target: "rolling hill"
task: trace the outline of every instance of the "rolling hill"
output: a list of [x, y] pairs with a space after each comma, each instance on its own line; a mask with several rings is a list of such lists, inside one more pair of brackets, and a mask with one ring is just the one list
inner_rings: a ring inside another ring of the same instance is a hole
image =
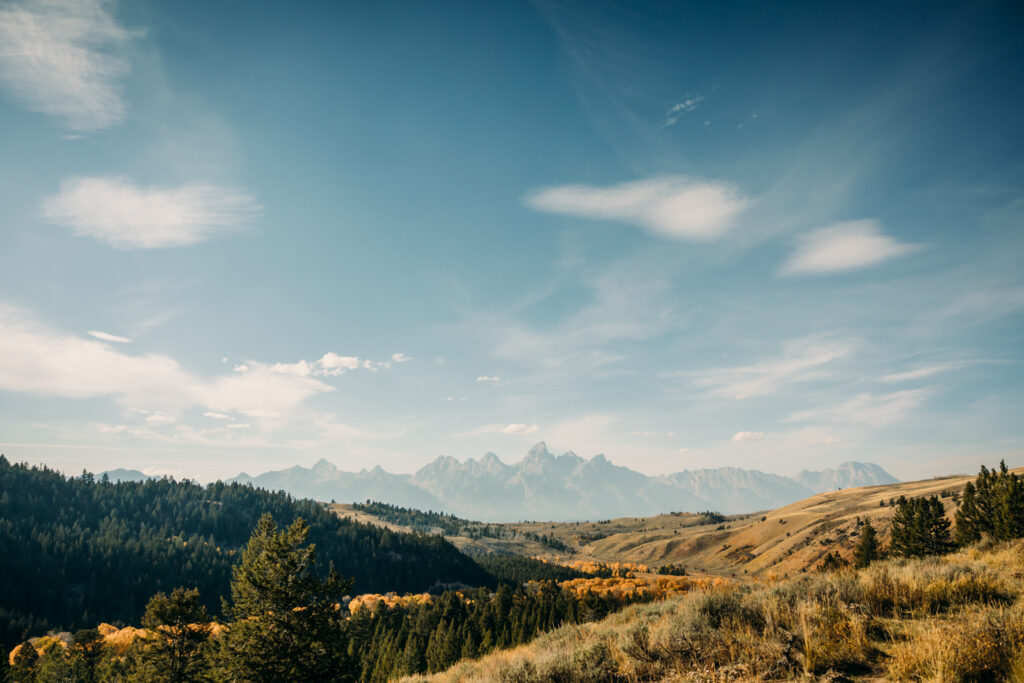
[[[447, 536], [454, 545], [470, 552], [509, 552], [540, 557], [553, 561], [632, 562], [656, 567], [665, 564], [682, 564], [691, 573], [699, 575], [732, 576], [767, 576], [799, 572], [815, 565], [830, 550], [849, 556], [859, 533], [858, 521], [871, 521], [884, 542], [894, 509], [889, 503], [900, 496], [913, 497], [938, 495], [951, 517], [955, 507], [955, 497], [973, 477], [964, 475], [819, 493], [764, 513], [722, 516], [687, 513], [674, 513], [645, 517], [623, 517], [584, 522], [523, 522], [506, 524], [511, 538], [473, 538], [465, 536]], [[335, 512], [367, 522], [385, 524], [371, 515], [352, 511], [350, 506], [336, 505]], [[523, 536], [547, 536], [566, 546], [570, 552], [559, 552], [544, 544], [527, 541]], [[1024, 467], [1013, 471], [1024, 475]]]

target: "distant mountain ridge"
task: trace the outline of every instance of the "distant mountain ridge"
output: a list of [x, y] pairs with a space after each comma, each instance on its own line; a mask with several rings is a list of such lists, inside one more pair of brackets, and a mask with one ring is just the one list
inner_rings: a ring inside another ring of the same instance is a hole
[[730, 515], [780, 507], [815, 494], [840, 488], [897, 483], [898, 481], [875, 463], [846, 462], [835, 469], [804, 471], [792, 477], [733, 467], [681, 471], [671, 475], [651, 476], [612, 463], [602, 454], [587, 460], [570, 451], [555, 457], [541, 441], [517, 464], [505, 464], [493, 452], [464, 462], [442, 455], [413, 474], [392, 474], [378, 468], [345, 473], [323, 458], [310, 468], [298, 466], [253, 476], [244, 473], [230, 480], [272, 490], [284, 490], [294, 496], [324, 501], [355, 502], [370, 499], [406, 507], [445, 512], [480, 521], [510, 521], [526, 519], [559, 521], [651, 515], [673, 511], [716, 510]]

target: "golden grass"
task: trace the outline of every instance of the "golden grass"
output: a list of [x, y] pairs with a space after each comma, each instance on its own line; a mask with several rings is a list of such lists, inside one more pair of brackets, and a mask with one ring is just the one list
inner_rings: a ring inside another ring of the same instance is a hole
[[775, 582], [730, 582], [698, 587], [687, 594], [660, 602], [631, 606], [597, 623], [562, 627], [525, 646], [460, 663], [440, 674], [407, 679], [437, 683], [500, 681], [520, 683], [554, 683], [558, 681], [673, 681], [762, 680], [798, 678], [945, 681], [1024, 680], [1024, 540], [993, 547], [977, 547], [942, 557], [878, 562], [865, 570], [811, 575]]

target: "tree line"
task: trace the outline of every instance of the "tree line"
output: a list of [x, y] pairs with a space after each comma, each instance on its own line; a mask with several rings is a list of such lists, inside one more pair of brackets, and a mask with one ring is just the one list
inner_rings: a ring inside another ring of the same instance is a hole
[[464, 591], [447, 591], [431, 602], [372, 609], [361, 607], [350, 614], [342, 604], [353, 583], [331, 567], [322, 571], [315, 544], [308, 543], [311, 528], [301, 517], [282, 529], [268, 513], [260, 518], [238, 565], [233, 568], [223, 625], [212, 621], [196, 589], [176, 588], [168, 594], [161, 592], [150, 598], [141, 622], [145, 629], [124, 649], [108, 643], [97, 630], [80, 630], [67, 644], [53, 639], [40, 654], [31, 643], [17, 646], [6, 679], [13, 683], [55, 683], [59, 681], [163, 682], [204, 681], [244, 681], [254, 683], [289, 681], [385, 681], [401, 675], [441, 671], [461, 659], [525, 643], [540, 633], [563, 625], [598, 619], [636, 599], [590, 594], [577, 596], [550, 580], [515, 586], [502, 582], [494, 592], [486, 588]]
[[[986, 537], [998, 541], [1024, 537], [1024, 484], [1017, 475], [1009, 470], [1003, 460], [997, 470], [982, 466], [976, 480], [965, 485], [954, 519], [955, 527], [951, 534], [951, 525], [939, 496], [924, 497], [908, 499], [903, 495], [893, 501], [896, 510], [891, 521], [889, 550], [893, 555], [905, 557], [921, 557], [949, 552], [958, 546], [968, 545]], [[863, 568], [882, 555], [882, 549], [875, 528], [866, 521], [854, 551], [854, 566]], [[845, 562], [840, 556], [829, 553], [819, 566], [826, 570], [840, 568]]]
[[451, 514], [403, 507], [368, 499], [363, 503], [353, 503], [352, 508], [370, 514], [384, 521], [403, 526], [422, 533], [440, 533], [449, 536], [462, 536], [475, 539], [486, 538], [535, 541], [560, 552], [574, 552], [571, 548], [554, 536], [521, 530], [507, 524], [492, 524], [460, 518]]
[[356, 592], [416, 592], [441, 589], [444, 585], [497, 586], [497, 579], [441, 537], [396, 532], [343, 519], [314, 502], [238, 484], [214, 483], [206, 486], [170, 479], [113, 483], [87, 473], [71, 479], [49, 468], [10, 463], [0, 454], [0, 645], [8, 649], [26, 638], [54, 629], [72, 631], [101, 623], [138, 623], [150, 596], [183, 585], [199, 589], [203, 606], [213, 615], [221, 613], [219, 598], [228, 592], [233, 569], [257, 521], [265, 512], [287, 525], [302, 516], [324, 567], [332, 564], [347, 577], [353, 577]]

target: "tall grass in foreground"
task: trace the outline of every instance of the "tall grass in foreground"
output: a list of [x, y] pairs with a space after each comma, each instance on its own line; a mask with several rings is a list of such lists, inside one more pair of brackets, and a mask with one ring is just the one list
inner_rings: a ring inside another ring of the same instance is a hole
[[865, 569], [813, 575], [774, 583], [751, 583], [704, 588], [664, 602], [630, 607], [597, 623], [562, 628], [542, 636], [529, 645], [460, 664], [425, 681], [499, 681], [525, 683], [576, 681], [693, 681], [884, 677], [894, 680], [948, 681], [1024, 680], [1024, 540], [993, 547], [976, 547], [942, 557], [878, 562]]

